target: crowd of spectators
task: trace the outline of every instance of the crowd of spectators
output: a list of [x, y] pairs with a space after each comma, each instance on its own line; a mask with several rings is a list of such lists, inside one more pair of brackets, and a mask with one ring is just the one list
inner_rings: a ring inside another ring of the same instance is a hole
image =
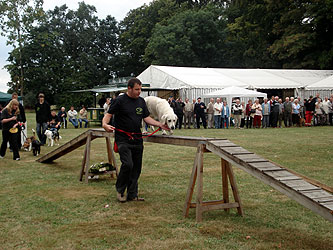
[[269, 100], [265, 98], [262, 100], [257, 99], [253, 102], [250, 98], [246, 104], [237, 99], [230, 105], [225, 101], [221, 102], [222, 98], [211, 98], [206, 106], [200, 97], [191, 101], [187, 97], [184, 103], [181, 98], [175, 99], [171, 96], [168, 101], [178, 118], [177, 129], [186, 128], [200, 128], [200, 124], [205, 128], [229, 128], [231, 124], [235, 128], [266, 128], [270, 127], [277, 128], [288, 127], [299, 126], [318, 126], [333, 125], [333, 94], [330, 98], [326, 97], [322, 99], [318, 93], [315, 97], [312, 96], [308, 99], [301, 100], [301, 97], [287, 97], [283, 100], [278, 96], [272, 96]]

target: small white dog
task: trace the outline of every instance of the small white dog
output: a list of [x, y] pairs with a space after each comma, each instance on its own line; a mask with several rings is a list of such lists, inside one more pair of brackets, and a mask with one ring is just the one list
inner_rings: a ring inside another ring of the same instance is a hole
[[[144, 98], [145, 101], [149, 112], [150, 112], [150, 116], [156, 120], [160, 121], [161, 123], [165, 124], [171, 129], [168, 133], [173, 134], [173, 130], [175, 129], [177, 120], [177, 117], [167, 101], [167, 100], [157, 97], [153, 96], [149, 96]], [[145, 123], [144, 124], [143, 129], [143, 133], [147, 133]], [[167, 131], [163, 130], [162, 129], [162, 134], [165, 135]], [[153, 126], [152, 129], [154, 130]]]
[[54, 146], [54, 144], [59, 145], [59, 141], [62, 137], [60, 136], [58, 132], [49, 130], [46, 130], [44, 134], [46, 135], [48, 142], [48, 146]]

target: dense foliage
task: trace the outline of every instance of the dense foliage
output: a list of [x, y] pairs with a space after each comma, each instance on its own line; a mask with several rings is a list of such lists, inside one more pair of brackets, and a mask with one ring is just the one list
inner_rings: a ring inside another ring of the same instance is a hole
[[215, 67], [282, 68], [332, 69], [333, 63], [333, 0], [307, 0], [303, 1], [287, 0], [278, 1], [270, 0], [157, 0], [130, 11], [119, 24], [111, 15], [102, 20], [97, 17], [95, 7], [81, 2], [77, 10], [70, 10], [64, 5], [46, 13], [34, 26], [30, 27], [21, 49], [14, 48], [8, 59], [9, 63], [7, 68], [12, 76], [11, 89], [20, 91], [20, 86], [15, 79], [24, 68], [24, 76], [26, 101], [31, 99], [32, 103], [38, 91], [44, 91], [52, 104], [89, 104], [92, 100], [88, 94], [72, 95], [71, 90], [89, 88], [107, 83], [109, 78], [137, 75], [151, 64], [182, 66]]

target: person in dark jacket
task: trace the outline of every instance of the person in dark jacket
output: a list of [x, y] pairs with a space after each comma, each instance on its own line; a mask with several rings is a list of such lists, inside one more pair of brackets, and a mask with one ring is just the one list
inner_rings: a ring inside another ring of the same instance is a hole
[[197, 128], [199, 129], [200, 127], [200, 118], [201, 118], [203, 125], [205, 129], [207, 128], [207, 124], [205, 116], [205, 112], [204, 111], [206, 108], [205, 104], [202, 102], [201, 101], [201, 97], [197, 98], [197, 101], [194, 106], [194, 113], [196, 117]]
[[19, 132], [18, 129], [19, 123], [21, 120], [20, 116], [19, 103], [16, 99], [12, 99], [6, 107], [2, 110], [1, 117], [1, 121], [3, 125], [2, 134], [2, 142], [0, 150], [0, 159], [4, 158], [7, 148], [7, 143], [9, 142], [12, 150], [13, 152], [13, 159], [16, 160], [20, 160], [19, 150], [17, 137]]
[[38, 101], [35, 106], [36, 118], [36, 129], [38, 137], [42, 145], [44, 145], [46, 142], [46, 137], [44, 134], [47, 129], [48, 125], [48, 121], [50, 120], [51, 113], [50, 115], [50, 105], [45, 101], [45, 97], [43, 93], [40, 93], [38, 96]]
[[67, 129], [67, 114], [65, 110], [65, 107], [61, 107], [61, 109], [58, 113], [58, 118], [61, 123], [61, 126], [62, 124], [64, 128]]
[[305, 126], [311, 126], [311, 122], [314, 114], [315, 108], [316, 98], [313, 98], [313, 96], [310, 96], [308, 100], [304, 104], [306, 109], [305, 118], [306, 116]]
[[177, 120], [176, 128], [177, 128], [181, 129], [182, 128], [184, 112], [184, 107], [185, 105], [181, 98], [178, 98], [176, 102], [175, 103], [175, 114], [176, 114], [178, 119]]

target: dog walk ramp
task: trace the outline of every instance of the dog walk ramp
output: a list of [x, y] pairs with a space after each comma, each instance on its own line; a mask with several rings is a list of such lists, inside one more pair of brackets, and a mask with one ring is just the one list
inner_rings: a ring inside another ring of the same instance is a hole
[[91, 140], [93, 140], [100, 137], [109, 137], [113, 136], [113, 134], [107, 132], [102, 129], [90, 129], [85, 132], [61, 146], [43, 156], [36, 160], [41, 163], [49, 163], [62, 156], [68, 153], [69, 153], [85, 144], [86, 144], [88, 136], [90, 135], [91, 136]]
[[206, 141], [206, 149], [218, 155], [225, 160], [245, 171], [258, 179], [274, 188], [294, 200], [330, 221], [333, 222], [333, 195], [322, 188], [312, 184], [295, 174], [286, 169], [259, 156], [227, 140], [223, 140], [217, 141]]

